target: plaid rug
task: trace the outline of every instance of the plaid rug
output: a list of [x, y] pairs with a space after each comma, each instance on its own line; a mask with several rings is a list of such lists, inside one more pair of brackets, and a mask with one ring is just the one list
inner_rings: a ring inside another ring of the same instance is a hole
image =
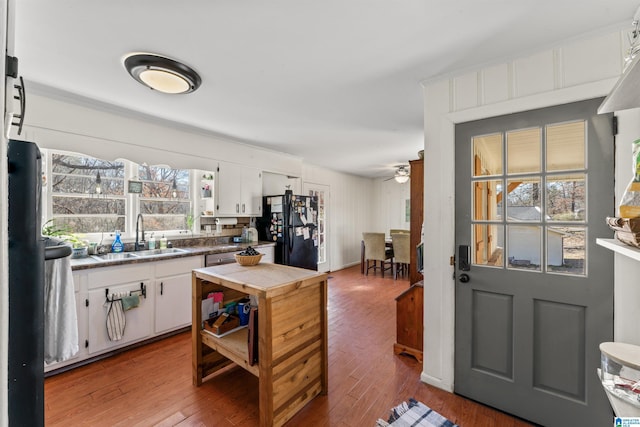
[[396, 407], [392, 408], [388, 421], [378, 419], [375, 427], [458, 427], [458, 426], [427, 406], [411, 398], [408, 402], [404, 402]]

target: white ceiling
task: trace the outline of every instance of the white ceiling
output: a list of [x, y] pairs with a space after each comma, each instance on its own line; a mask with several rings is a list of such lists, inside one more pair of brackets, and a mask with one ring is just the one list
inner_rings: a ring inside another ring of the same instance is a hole
[[[423, 103], [420, 82], [548, 48], [567, 40], [629, 27], [639, 0], [270, 0], [116, 0], [99, 2], [83, 0], [15, 0], [15, 50], [26, 85], [52, 88], [127, 109], [194, 126], [252, 144], [303, 157], [309, 163], [370, 177], [392, 175], [393, 166], [415, 158], [423, 145]], [[195, 68], [202, 77], [202, 87], [188, 95], [168, 95], [148, 90], [130, 77], [122, 66], [122, 57], [131, 52], [151, 52], [173, 57]]]

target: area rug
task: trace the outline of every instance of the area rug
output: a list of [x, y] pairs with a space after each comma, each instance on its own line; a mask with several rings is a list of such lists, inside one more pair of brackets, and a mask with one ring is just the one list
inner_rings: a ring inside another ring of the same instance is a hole
[[392, 409], [388, 421], [380, 419], [376, 422], [376, 427], [458, 427], [458, 426], [435, 411], [431, 409], [422, 403], [412, 398], [407, 402], [404, 402]]

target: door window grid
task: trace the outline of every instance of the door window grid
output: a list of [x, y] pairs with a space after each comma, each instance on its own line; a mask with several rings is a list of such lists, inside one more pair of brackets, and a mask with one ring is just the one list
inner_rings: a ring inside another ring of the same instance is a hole
[[[472, 237], [474, 244], [472, 248], [472, 261], [474, 265], [542, 272], [555, 274], [586, 275], [586, 241], [587, 236], [586, 199], [587, 190], [586, 155], [586, 121], [549, 124], [543, 127], [508, 131], [472, 137]], [[527, 137], [531, 139], [534, 149], [524, 149]], [[551, 148], [552, 161], [547, 165], [547, 145]], [[489, 180], [485, 178], [497, 171], [507, 171]], [[501, 165], [497, 166], [497, 156], [502, 156]], [[490, 166], [484, 165], [485, 159], [490, 159]], [[516, 150], [523, 151], [522, 157], [518, 157]], [[525, 158], [534, 159], [529, 166]], [[509, 161], [516, 163], [517, 167], [510, 167]], [[563, 150], [568, 152], [563, 158]]]

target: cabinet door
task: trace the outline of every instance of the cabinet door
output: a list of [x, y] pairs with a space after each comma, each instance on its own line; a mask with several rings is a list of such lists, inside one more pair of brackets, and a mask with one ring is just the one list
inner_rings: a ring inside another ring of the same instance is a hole
[[149, 337], [153, 332], [153, 312], [154, 308], [153, 299], [155, 294], [149, 281], [138, 282], [108, 287], [109, 293], [124, 293], [128, 294], [133, 291], [139, 291], [142, 283], [146, 288], [146, 297], [140, 296], [139, 306], [124, 312], [125, 322], [124, 332], [121, 340], [111, 341], [107, 332], [107, 317], [110, 304], [106, 299], [105, 288], [94, 289], [89, 291], [89, 326], [88, 330], [89, 338], [88, 352], [92, 354], [119, 347]]
[[242, 168], [241, 203], [241, 215], [250, 216], [262, 216], [262, 172], [258, 169], [247, 167]]
[[158, 279], [156, 282], [155, 332], [162, 333], [191, 324], [191, 273], [167, 278]]
[[261, 247], [257, 249], [259, 252], [263, 254], [263, 259], [262, 257], [261, 262], [272, 263], [274, 263], [274, 246], [267, 246], [265, 247]]
[[216, 214], [220, 216], [236, 216], [240, 215], [241, 203], [240, 204], [241, 192], [242, 171], [240, 166], [227, 163], [220, 162], [216, 182], [216, 192], [215, 196], [217, 200], [216, 207]]

